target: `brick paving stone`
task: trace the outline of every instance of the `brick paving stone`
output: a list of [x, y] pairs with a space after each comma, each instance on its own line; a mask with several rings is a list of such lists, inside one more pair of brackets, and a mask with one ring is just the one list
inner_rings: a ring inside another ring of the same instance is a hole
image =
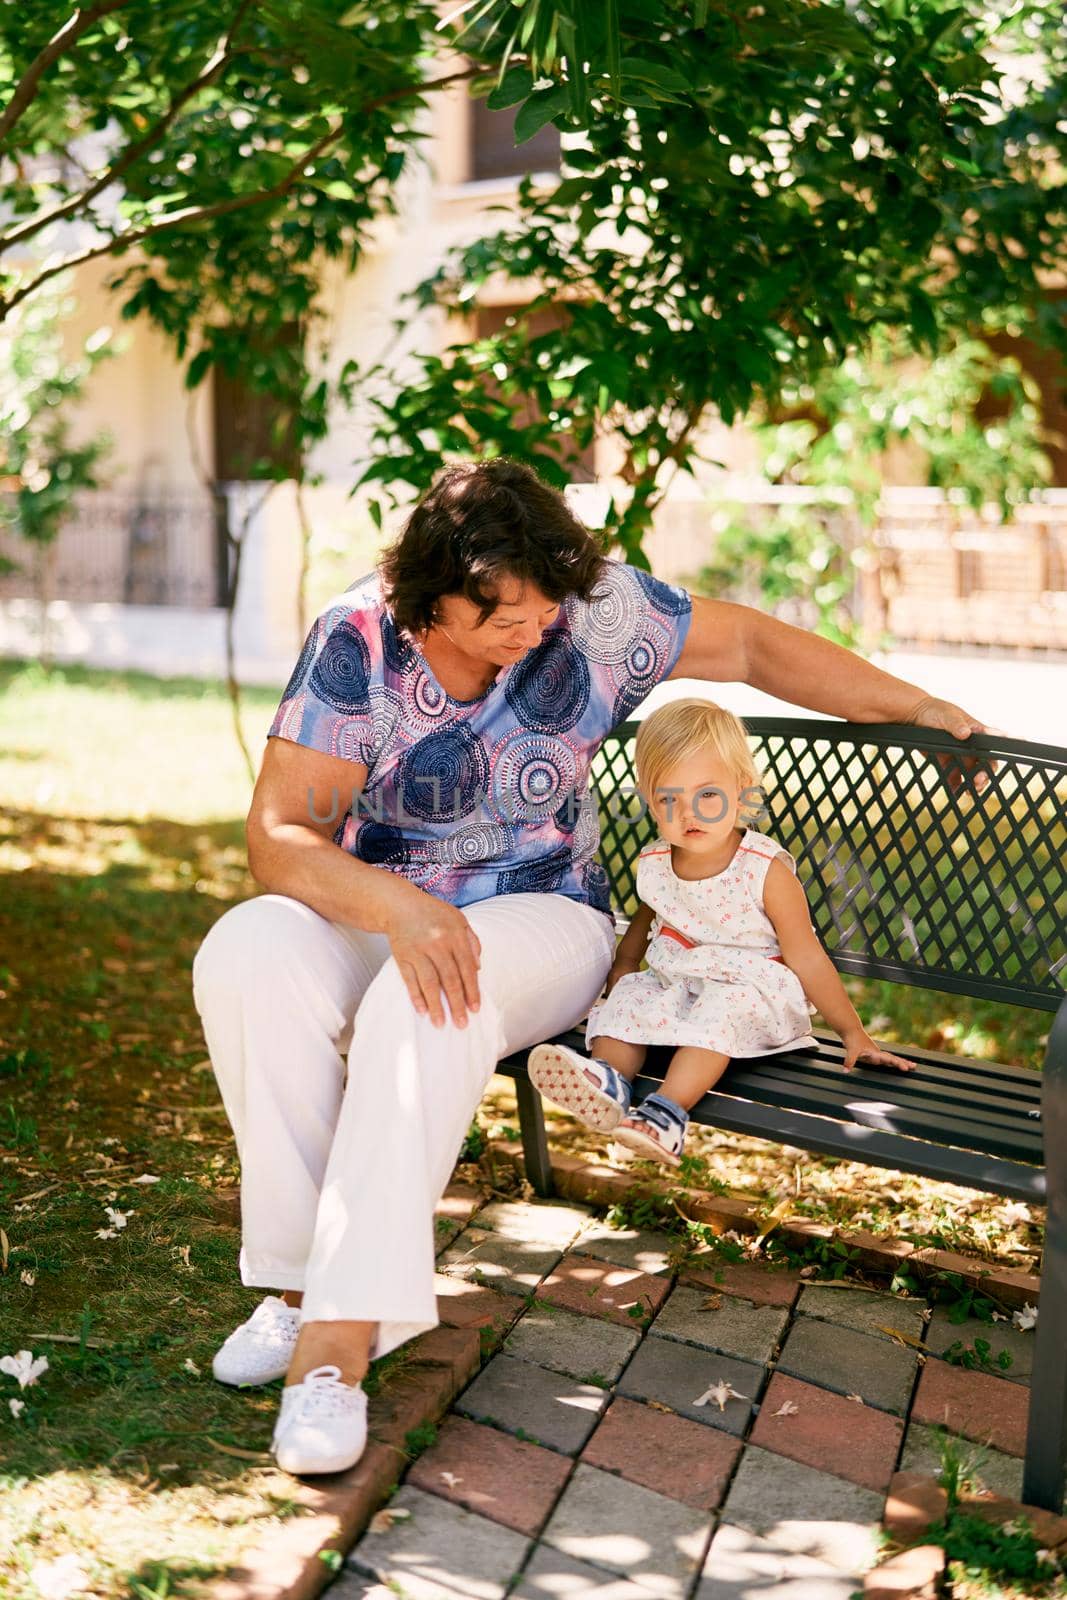
[[864, 1600], [934, 1600], [941, 1592], [947, 1556], [943, 1547], [936, 1545], [919, 1545], [899, 1552], [866, 1576], [863, 1591]]
[[429, 1364], [446, 1367], [452, 1373], [453, 1393], [462, 1389], [481, 1365], [480, 1330], [468, 1327], [458, 1327], [440, 1324], [419, 1336], [411, 1343], [411, 1364]]
[[534, 1441], [566, 1454], [575, 1454], [586, 1441], [608, 1401], [608, 1394], [602, 1389], [502, 1353], [491, 1360], [455, 1404], [458, 1411], [477, 1420], [493, 1422], [512, 1433], [521, 1433]]
[[475, 1238], [469, 1229], [439, 1258], [441, 1271], [468, 1280], [474, 1279], [505, 1293], [524, 1295], [535, 1289], [542, 1279], [560, 1260], [561, 1252], [557, 1247], [508, 1238], [502, 1235], [474, 1230]]
[[772, 1539], [763, 1538], [735, 1525], [724, 1524], [715, 1532], [693, 1600], [756, 1600], [773, 1592], [774, 1600], [850, 1600], [855, 1593], [860, 1574], [850, 1574], [813, 1557], [783, 1549]]
[[913, 1339], [921, 1339], [925, 1323], [926, 1301], [875, 1292], [851, 1285], [839, 1289], [816, 1284], [803, 1287], [796, 1308], [798, 1312], [881, 1338], [892, 1337], [885, 1331], [888, 1327]]
[[866, 1403], [903, 1416], [911, 1394], [917, 1362], [916, 1353], [889, 1340], [807, 1317], [797, 1319], [788, 1334], [778, 1361], [780, 1370], [845, 1395], [857, 1393]]
[[583, 1206], [498, 1200], [483, 1207], [471, 1221], [475, 1229], [486, 1229], [513, 1240], [554, 1246], [561, 1251], [569, 1245], [588, 1223], [592, 1215], [591, 1208]]
[[416, 1459], [407, 1475], [406, 1482], [426, 1492], [440, 1496], [529, 1537], [536, 1536], [547, 1519], [569, 1475], [571, 1462], [558, 1454], [485, 1425], [452, 1414], [443, 1423], [436, 1442]]
[[[764, 1368], [734, 1358], [703, 1351], [671, 1340], [647, 1338], [640, 1347], [619, 1381], [618, 1390], [624, 1396], [665, 1405], [680, 1415], [738, 1436], [743, 1434], [765, 1378]], [[730, 1384], [745, 1400], [729, 1399], [722, 1411], [713, 1401], [698, 1407], [694, 1402], [721, 1380]]]
[[684, 1600], [703, 1561], [712, 1526], [711, 1516], [580, 1462], [545, 1530], [542, 1541], [575, 1558], [615, 1572], [658, 1600]]
[[[994, 1363], [994, 1375], [1026, 1384], [1031, 1378], [1035, 1333], [1016, 1328], [1011, 1322], [988, 1323], [972, 1317], [958, 1323], [951, 1323], [945, 1308], [935, 1307], [926, 1336], [926, 1344], [933, 1353], [940, 1355], [958, 1340], [966, 1347], [973, 1347], [976, 1339], [987, 1340], [990, 1346], [990, 1358]], [[1011, 1365], [1004, 1370], [995, 1365], [1001, 1351], [1007, 1351], [1012, 1357]]]
[[710, 1294], [703, 1288], [678, 1285], [650, 1327], [653, 1335], [671, 1338], [763, 1365], [769, 1362], [789, 1319], [789, 1312], [785, 1307], [755, 1305], [742, 1299], [718, 1292]]
[[570, 1253], [560, 1259], [536, 1290], [537, 1297], [583, 1315], [604, 1317], [630, 1328], [640, 1328], [658, 1309], [669, 1292], [670, 1284], [667, 1280], [587, 1256]]
[[[955, 1437], [955, 1443], [968, 1462], [968, 1471], [980, 1487], [1007, 1498], [1020, 1498], [1022, 1485], [1023, 1462], [992, 1447]], [[944, 1430], [912, 1421], [907, 1430], [900, 1464], [902, 1470], [926, 1473], [936, 1478], [942, 1468], [942, 1458], [938, 1443], [946, 1438]]]
[[959, 1368], [935, 1359], [925, 1363], [911, 1412], [912, 1421], [946, 1427], [950, 1430], [1017, 1456], [1024, 1455], [1029, 1392], [1022, 1386], [994, 1376]]
[[524, 1571], [522, 1580], [510, 1600], [648, 1600], [649, 1591], [613, 1574], [579, 1561], [543, 1543], [536, 1548]]
[[593, 1256], [616, 1265], [633, 1268], [654, 1276], [670, 1274], [669, 1254], [676, 1241], [667, 1233], [653, 1230], [619, 1229], [598, 1221], [589, 1226], [579, 1237], [573, 1246], [574, 1251]]
[[877, 1531], [885, 1496], [752, 1445], [747, 1446], [722, 1511], [722, 1520], [769, 1539], [779, 1550], [806, 1555], [852, 1574], [863, 1573], [873, 1564], [877, 1549]]
[[679, 1416], [665, 1413], [622, 1397], [615, 1398], [582, 1452], [581, 1460], [699, 1510], [712, 1511], [719, 1505], [742, 1447], [739, 1440]]
[[637, 1329], [618, 1326], [603, 1319], [579, 1315], [546, 1302], [532, 1308], [517, 1322], [504, 1346], [507, 1353], [592, 1383], [615, 1381], [641, 1339]]
[[[875, 1407], [861, 1406], [826, 1390], [777, 1372], [771, 1379], [751, 1435], [751, 1443], [873, 1490], [886, 1490], [895, 1469], [904, 1424]], [[782, 1407], [791, 1405], [797, 1409], [789, 1414], [778, 1415]]]
[[490, 1328], [501, 1337], [522, 1313], [522, 1307], [515, 1297], [460, 1278], [437, 1272], [434, 1279], [438, 1314], [441, 1323], [451, 1327]]
[[482, 1197], [479, 1191], [468, 1185], [455, 1183], [448, 1186], [435, 1208], [435, 1254], [440, 1255], [463, 1229], [480, 1204]]
[[912, 1543], [925, 1536], [931, 1524], [942, 1521], [948, 1513], [948, 1494], [934, 1476], [903, 1470], [894, 1474], [888, 1490], [883, 1516], [883, 1528], [895, 1543], [902, 1544]]
[[374, 1579], [411, 1600], [501, 1600], [529, 1550], [529, 1541], [512, 1530], [419, 1489], [404, 1484], [389, 1503], [389, 1509], [411, 1512], [382, 1533], [366, 1533], [346, 1560], [349, 1569]]
[[680, 1271], [681, 1282], [706, 1287], [708, 1292], [721, 1291], [744, 1298], [755, 1304], [791, 1306], [795, 1300], [801, 1283], [799, 1271], [746, 1261], [731, 1263], [712, 1257], [702, 1266], [699, 1258]]

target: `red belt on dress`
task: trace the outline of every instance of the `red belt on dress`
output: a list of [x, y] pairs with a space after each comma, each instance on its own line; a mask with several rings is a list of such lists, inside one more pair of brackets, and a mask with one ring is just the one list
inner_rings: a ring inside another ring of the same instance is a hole
[[[677, 930], [667, 925], [662, 925], [659, 930], [660, 936], [665, 936], [674, 939], [687, 949], [695, 948], [697, 943], [685, 936]], [[767, 958], [785, 965], [784, 957], [776, 955]]]

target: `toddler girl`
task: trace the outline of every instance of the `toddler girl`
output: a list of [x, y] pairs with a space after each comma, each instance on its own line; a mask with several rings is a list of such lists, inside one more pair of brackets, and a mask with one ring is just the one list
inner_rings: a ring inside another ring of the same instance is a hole
[[[846, 1072], [860, 1059], [909, 1071], [913, 1064], [877, 1046], [866, 1031], [810, 921], [809, 907], [791, 853], [741, 818], [758, 794], [760, 779], [741, 720], [713, 702], [689, 697], [670, 702], [643, 720], [634, 746], [637, 782], [661, 834], [639, 855], [636, 878], [639, 906], [618, 948], [604, 994], [589, 1013], [585, 1039], [591, 1057], [555, 1044], [539, 1044], [529, 1055], [529, 1076], [543, 1096], [597, 1130], [615, 1130], [616, 1142], [631, 1151], [677, 1166], [683, 1150], [689, 1110], [719, 1079], [732, 1058], [755, 1057], [819, 1044], [809, 1031], [809, 1015], [817, 1010], [842, 1037]], [[632, 1086], [651, 1043], [675, 1046], [662, 1087], [631, 1108]]]

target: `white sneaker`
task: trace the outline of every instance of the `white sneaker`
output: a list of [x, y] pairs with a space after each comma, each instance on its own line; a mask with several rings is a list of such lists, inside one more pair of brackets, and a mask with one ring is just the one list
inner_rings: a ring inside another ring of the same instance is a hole
[[299, 1332], [300, 1309], [290, 1306], [278, 1296], [268, 1295], [248, 1319], [230, 1334], [214, 1356], [212, 1366], [214, 1376], [220, 1382], [233, 1385], [261, 1385], [285, 1376]]
[[328, 1473], [342, 1471], [355, 1464], [362, 1454], [367, 1440], [367, 1396], [360, 1385], [350, 1385], [340, 1381], [340, 1367], [328, 1364], [314, 1368], [299, 1382], [283, 1388], [280, 1409], [272, 1437], [271, 1447], [280, 1468], [294, 1474]]

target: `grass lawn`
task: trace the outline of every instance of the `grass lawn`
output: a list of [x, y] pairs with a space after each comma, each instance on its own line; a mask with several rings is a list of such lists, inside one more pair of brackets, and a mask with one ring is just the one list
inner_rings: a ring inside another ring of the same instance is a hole
[[[238, 1283], [238, 1165], [191, 999], [189, 971], [198, 942], [225, 907], [255, 891], [243, 864], [242, 821], [250, 794], [221, 685], [65, 668], [52, 672], [0, 662], [0, 1250], [0, 1355], [28, 1348], [49, 1366], [26, 1390], [0, 1375], [4, 1516], [0, 1539], [0, 1592], [14, 1600], [40, 1600], [32, 1569], [75, 1550], [97, 1597], [195, 1595], [203, 1580], [238, 1563], [269, 1521], [303, 1513], [266, 1453], [280, 1386], [239, 1394], [212, 1381], [209, 1360], [219, 1341], [262, 1295]], [[987, 1196], [697, 1129], [690, 1176], [769, 1200], [795, 1193], [796, 1212], [913, 1236], [1019, 1263], [1035, 1259], [1039, 1221]], [[848, 979], [853, 1001], [878, 1036], [1034, 1065], [1041, 1059], [1048, 1015]], [[273, 690], [248, 692], [244, 722], [257, 756], [277, 700]], [[481, 1112], [487, 1129], [514, 1120], [510, 1087], [496, 1079]], [[560, 1115], [551, 1121], [559, 1141], [601, 1154], [601, 1143]]]

